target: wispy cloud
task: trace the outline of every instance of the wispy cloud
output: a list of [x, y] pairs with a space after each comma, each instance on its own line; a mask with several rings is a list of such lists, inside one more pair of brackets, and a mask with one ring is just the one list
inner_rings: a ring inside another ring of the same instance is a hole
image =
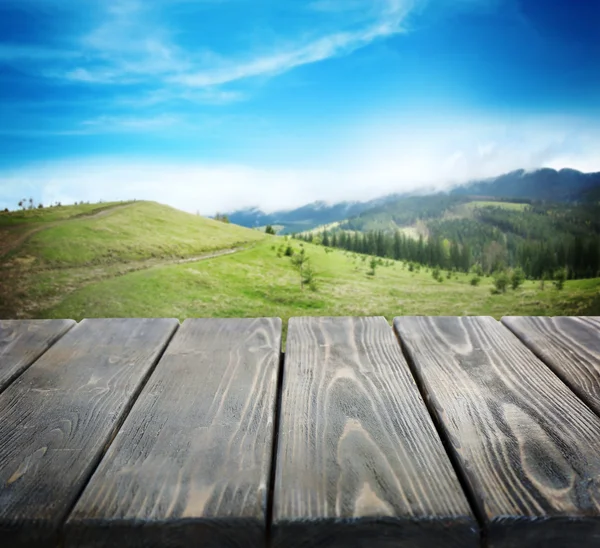
[[401, 32], [402, 14], [398, 13], [389, 16], [362, 30], [350, 32], [340, 32], [324, 36], [303, 45], [284, 51], [238, 63], [227, 67], [211, 69], [177, 75], [170, 78], [171, 81], [188, 86], [197, 87], [215, 86], [257, 76], [280, 74], [300, 66], [325, 60], [330, 58], [348, 54], [369, 44], [375, 40]]
[[241, 101], [247, 97], [245, 93], [238, 91], [221, 89], [216, 87], [210, 87], [202, 89], [178, 89], [163, 88], [151, 91], [136, 97], [124, 96], [114, 99], [114, 105], [121, 107], [134, 108], [139, 109], [167, 103], [171, 104], [186, 103], [191, 103], [199, 105], [227, 105]]
[[[319, 34], [315, 29], [308, 29], [313, 36], [309, 39], [302, 33], [295, 38], [279, 37], [286, 42], [267, 51], [258, 44], [261, 54], [247, 53], [241, 57], [212, 51], [208, 46], [200, 44], [191, 50], [178, 44], [175, 30], [161, 22], [160, 9], [168, 9], [168, 4], [160, 2], [151, 4], [143, 3], [138, 0], [119, 0], [107, 4], [102, 21], [91, 31], [77, 39], [71, 50], [58, 50], [5, 45], [0, 45], [0, 60], [19, 62], [28, 59], [49, 61], [51, 66], [34, 67], [42, 76], [93, 85], [97, 84], [122, 85], [137, 83], [158, 83], [165, 88], [208, 88], [213, 97], [217, 97], [214, 89], [225, 84], [259, 76], [274, 76], [301, 66], [349, 54], [377, 40], [402, 32], [402, 23], [416, 0], [351, 0], [347, 3], [336, 0], [319, 0], [307, 6], [309, 10], [324, 12], [352, 11], [355, 15], [347, 20], [338, 16], [335, 29], [330, 25]], [[344, 29], [349, 23], [352, 29]], [[233, 96], [221, 95], [222, 99]], [[198, 97], [188, 96], [193, 101]], [[185, 93], [178, 96], [185, 99]]]
[[81, 123], [82, 131], [92, 133], [106, 133], [139, 132], [151, 131], [169, 128], [181, 124], [181, 119], [175, 116], [169, 115], [162, 115], [153, 117], [136, 117], [102, 116], [97, 118], [86, 120]]
[[7, 136], [30, 137], [73, 136], [82, 135], [111, 134], [119, 134], [159, 132], [175, 129], [180, 133], [193, 129], [197, 127], [181, 117], [166, 114], [155, 116], [139, 116], [105, 115], [83, 120], [68, 127], [63, 124], [60, 128], [36, 129], [22, 129], [0, 128], [0, 135]]

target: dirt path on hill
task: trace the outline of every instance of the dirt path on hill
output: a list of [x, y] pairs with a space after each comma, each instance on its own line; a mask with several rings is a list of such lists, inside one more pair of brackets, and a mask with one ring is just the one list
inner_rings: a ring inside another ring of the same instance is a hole
[[[23, 270], [19, 268], [4, 271], [0, 277], [0, 318], [22, 319], [36, 317], [36, 313], [56, 306], [70, 294], [88, 285], [125, 275], [137, 271], [172, 265], [198, 262], [234, 254], [249, 248], [250, 244], [243, 247], [224, 249], [182, 259], [160, 259], [156, 258], [117, 264], [92, 267], [75, 267], [63, 270], [59, 269], [63, 272], [68, 271], [71, 278], [68, 283], [61, 282], [51, 289], [44, 295], [37, 295], [33, 299], [29, 290], [35, 285], [36, 276], [40, 272]], [[50, 269], [48, 273], [54, 272]]]
[[238, 248], [234, 248], [222, 250], [207, 254], [189, 258], [173, 260], [161, 261], [155, 266], [160, 266], [172, 264], [178, 264], [195, 262], [232, 254], [236, 253], [245, 249], [240, 247]]
[[[37, 223], [31, 228], [23, 232], [19, 232], [27, 223], [16, 224], [0, 228], [0, 258], [24, 244], [31, 236], [43, 230], [58, 226], [73, 220], [82, 219], [96, 219], [111, 214], [117, 210], [129, 207], [135, 204], [130, 203], [107, 208], [95, 213], [86, 214], [82, 214], [69, 218], [57, 221]], [[18, 234], [10, 234], [16, 232]]]

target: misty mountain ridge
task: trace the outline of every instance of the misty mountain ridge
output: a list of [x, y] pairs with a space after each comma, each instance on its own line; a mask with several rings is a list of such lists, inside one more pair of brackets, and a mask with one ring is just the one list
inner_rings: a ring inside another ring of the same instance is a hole
[[575, 202], [592, 198], [600, 191], [600, 172], [592, 173], [585, 173], [569, 168], [557, 170], [549, 168], [542, 168], [531, 171], [521, 169], [487, 179], [468, 181], [441, 192], [430, 189], [386, 195], [369, 201], [344, 201], [332, 204], [322, 201], [316, 201], [294, 209], [281, 210], [266, 214], [260, 207], [247, 208], [231, 212], [227, 214], [232, 223], [254, 228], [269, 225], [283, 226], [282, 233], [289, 233], [309, 230], [318, 226], [342, 221], [410, 196], [424, 196], [438, 193], [459, 196], [485, 197], [506, 199], [561, 202]]
[[395, 194], [363, 202], [357, 201], [345, 201], [332, 204], [322, 201], [316, 201], [294, 209], [282, 210], [266, 213], [258, 207], [245, 208], [227, 214], [230, 222], [244, 226], [254, 228], [269, 225], [278, 225], [286, 227], [281, 231], [286, 233], [313, 229], [317, 226], [343, 220], [360, 214], [367, 210], [378, 206], [391, 200], [399, 198], [401, 194]]
[[520, 169], [499, 176], [478, 181], [471, 181], [454, 187], [449, 193], [474, 196], [491, 196], [499, 198], [527, 199], [537, 201], [552, 201], [567, 202], [578, 201], [585, 198], [585, 193], [600, 185], [600, 173], [585, 173], [569, 168], [564, 168], [558, 171], [550, 168], [544, 168], [532, 171]]

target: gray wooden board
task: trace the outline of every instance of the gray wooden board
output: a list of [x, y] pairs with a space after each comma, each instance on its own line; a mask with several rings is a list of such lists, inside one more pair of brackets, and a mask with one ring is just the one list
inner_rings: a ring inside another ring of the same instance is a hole
[[395, 319], [394, 324], [420, 383], [447, 437], [449, 448], [462, 469], [468, 488], [485, 524], [487, 538], [491, 547], [597, 547], [600, 543], [600, 419], [505, 327], [490, 317], [403, 317]]
[[70, 547], [168, 547], [200, 546], [204, 548], [263, 547], [265, 543], [267, 499], [271, 460], [281, 342], [281, 320], [277, 318], [256, 319], [187, 319], [171, 343], [68, 520], [65, 533], [66, 545]]
[[513, 332], [539, 357], [585, 402], [600, 416], [600, 317], [503, 317], [502, 322]]
[[0, 392], [7, 386], [77, 322], [71, 320], [0, 320]]
[[178, 324], [177, 320], [163, 319], [86, 319], [74, 327], [32, 365], [0, 395], [0, 541], [0, 546], [54, 546], [58, 541], [60, 528], [105, 448], [110, 442], [135, 396]]
[[337, 546], [346, 548], [469, 547], [479, 545], [479, 532], [477, 524], [392, 330], [384, 318], [291, 318], [289, 325], [284, 372], [273, 508], [273, 547], [284, 548]]

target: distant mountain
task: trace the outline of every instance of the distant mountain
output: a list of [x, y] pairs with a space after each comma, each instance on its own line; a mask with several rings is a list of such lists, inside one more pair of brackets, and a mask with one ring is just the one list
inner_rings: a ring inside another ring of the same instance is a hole
[[261, 227], [267, 225], [280, 225], [285, 227], [280, 233], [289, 233], [305, 231], [320, 226], [347, 219], [358, 215], [364, 211], [384, 203], [398, 198], [398, 195], [392, 195], [365, 202], [347, 201], [334, 204], [328, 204], [322, 201], [317, 201], [295, 209], [276, 211], [272, 213], [266, 213], [257, 207], [235, 211], [227, 214], [230, 222], [248, 227]]
[[[434, 192], [421, 192], [417, 194], [394, 194], [364, 202], [346, 201], [333, 204], [317, 201], [298, 208], [267, 213], [256, 207], [228, 213], [230, 222], [247, 227], [261, 227], [268, 224], [284, 226], [282, 233], [289, 233], [306, 231], [322, 225], [353, 219], [369, 217], [377, 217], [376, 226], [383, 228], [390, 226], [390, 213], [394, 214], [395, 220], [392, 224], [410, 224], [406, 218], [400, 223], [399, 215], [431, 218], [440, 214], [440, 201], [436, 200], [432, 209], [426, 197]], [[445, 204], [446, 209], [455, 202], [467, 197], [563, 202], [571, 202], [590, 199], [600, 193], [600, 173], [584, 173], [571, 169], [562, 169], [558, 171], [548, 168], [533, 171], [517, 170], [494, 178], [472, 181], [459, 185], [442, 194], [448, 197], [449, 203]], [[359, 223], [353, 223], [358, 230]]]
[[580, 200], [587, 192], [596, 187], [600, 187], [600, 173], [584, 173], [571, 169], [562, 169], [558, 171], [548, 168], [533, 171], [517, 170], [497, 177], [479, 181], [473, 181], [454, 188], [450, 193], [455, 195], [488, 196], [498, 198], [514, 198], [560, 202], [570, 202]]

